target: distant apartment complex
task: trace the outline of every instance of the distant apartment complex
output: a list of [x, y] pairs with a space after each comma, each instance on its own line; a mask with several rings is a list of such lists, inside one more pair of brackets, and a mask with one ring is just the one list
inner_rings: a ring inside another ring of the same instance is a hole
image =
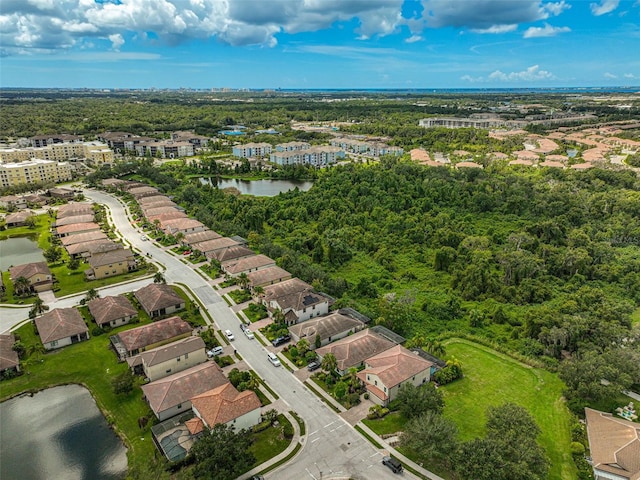
[[164, 158], [176, 158], [189, 156], [193, 156], [195, 153], [193, 144], [185, 141], [161, 140], [150, 140], [138, 143], [135, 147], [136, 154], [139, 156], [148, 156]]
[[208, 143], [208, 138], [200, 135], [185, 131], [173, 132], [171, 140], [161, 140], [140, 136], [126, 132], [108, 132], [98, 135], [98, 138], [107, 143], [111, 149], [118, 153], [134, 152], [139, 156], [149, 156], [165, 158], [175, 158], [187, 156], [194, 156], [196, 148], [205, 147]]
[[270, 161], [279, 165], [287, 165], [304, 164], [316, 166], [324, 166], [336, 163], [340, 159], [345, 158], [345, 152], [338, 147], [330, 146], [310, 146], [303, 150], [277, 151], [270, 154]]
[[532, 124], [548, 125], [569, 123], [596, 119], [596, 115], [588, 114], [558, 113], [551, 114], [530, 115], [522, 119], [507, 119], [495, 114], [472, 114], [468, 117], [432, 117], [423, 119], [419, 121], [419, 126], [427, 128], [437, 127], [454, 128], [478, 128], [482, 129], [501, 128], [520, 128]]
[[246, 143], [248, 144], [238, 145], [234, 146], [232, 150], [233, 156], [241, 158], [259, 157], [263, 157], [269, 155], [272, 151], [272, 146], [267, 143]]
[[6, 163], [0, 164], [0, 188], [26, 184], [45, 183], [50, 182], [57, 183], [67, 181], [72, 179], [70, 163], [38, 159], [29, 160], [17, 163]]
[[109, 149], [106, 144], [99, 142], [65, 142], [61, 143], [53, 143], [39, 147], [15, 148], [4, 148], [0, 149], [0, 161], [5, 162], [23, 162], [35, 159], [47, 160], [61, 162], [78, 159], [85, 159], [90, 163], [97, 166], [113, 164], [114, 160], [113, 151]]
[[390, 146], [385, 143], [378, 141], [366, 141], [348, 138], [336, 138], [331, 141], [332, 146], [338, 147], [348, 153], [368, 155], [376, 157], [387, 155], [401, 156], [405, 151], [400, 147]]

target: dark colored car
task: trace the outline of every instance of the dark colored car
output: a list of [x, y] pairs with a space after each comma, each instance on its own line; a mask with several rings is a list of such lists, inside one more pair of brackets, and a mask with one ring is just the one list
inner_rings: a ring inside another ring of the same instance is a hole
[[307, 369], [309, 371], [314, 371], [321, 367], [321, 363], [318, 361], [313, 361], [309, 363], [308, 362]]
[[272, 341], [272, 345], [275, 347], [279, 346], [288, 342], [292, 339], [291, 338], [289, 335], [286, 335], [278, 337]]
[[395, 473], [402, 473], [403, 471], [403, 467], [401, 463], [396, 459], [388, 456], [384, 456], [382, 461], [383, 465], [387, 466], [389, 468]]

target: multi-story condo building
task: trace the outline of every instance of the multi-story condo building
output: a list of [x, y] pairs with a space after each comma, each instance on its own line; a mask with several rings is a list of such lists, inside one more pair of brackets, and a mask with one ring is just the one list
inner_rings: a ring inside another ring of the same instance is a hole
[[179, 142], [171, 140], [166, 140], [162, 141], [158, 140], [153, 140], [149, 141], [141, 142], [135, 146], [136, 153], [140, 156], [148, 156], [166, 158], [175, 158], [195, 155], [194, 154], [194, 145], [188, 142]]
[[57, 183], [70, 180], [72, 179], [70, 164], [63, 162], [57, 162], [49, 160], [37, 159], [33, 159], [26, 162], [0, 164], [0, 187], [5, 187], [29, 184], [51, 182]]
[[232, 152], [233, 152], [233, 156], [241, 158], [259, 157], [263, 157], [268, 155], [272, 153], [272, 146], [267, 143], [246, 143], [248, 144], [234, 146]]
[[338, 147], [332, 146], [315, 146], [304, 150], [275, 152], [270, 154], [270, 161], [279, 165], [284, 165], [307, 164], [317, 166], [326, 166], [337, 162], [337, 160], [345, 157], [344, 151]]
[[376, 157], [384, 155], [394, 155], [398, 156], [404, 154], [403, 148], [390, 146], [385, 143], [377, 141], [365, 141], [347, 138], [336, 138], [331, 141], [331, 145], [340, 148], [349, 153], [369, 155]]
[[308, 143], [304, 142], [289, 142], [276, 145], [275, 148], [277, 152], [283, 152], [296, 151], [307, 150], [312, 146]]
[[34, 159], [48, 160], [62, 162], [77, 159], [85, 159], [91, 163], [98, 166], [105, 164], [110, 166], [114, 161], [113, 153], [106, 144], [98, 142], [64, 142], [62, 143], [54, 143], [41, 147], [14, 148], [0, 149], [0, 160], [4, 162], [22, 162]]
[[82, 138], [81, 136], [66, 134], [53, 134], [49, 135], [39, 135], [28, 138], [31, 146], [36, 147], [43, 147], [54, 144], [59, 143], [81, 142]]
[[112, 150], [118, 153], [123, 153], [130, 150], [132, 152], [136, 150], [136, 146], [142, 142], [153, 141], [153, 138], [139, 136], [126, 132], [105, 132], [97, 136], [99, 140], [106, 142]]

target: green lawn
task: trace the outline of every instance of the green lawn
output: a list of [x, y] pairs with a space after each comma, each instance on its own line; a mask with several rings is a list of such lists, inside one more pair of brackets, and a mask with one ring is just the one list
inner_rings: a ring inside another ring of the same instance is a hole
[[640, 307], [639, 307], [632, 313], [631, 318], [632, 324], [639, 324], [640, 322]]
[[267, 317], [268, 315], [266, 307], [262, 304], [250, 303], [247, 308], [244, 309], [243, 312], [251, 322], [255, 322]]
[[362, 422], [373, 431], [379, 435], [392, 434], [403, 430], [407, 420], [398, 412], [392, 412], [383, 417], [383, 418], [371, 420], [365, 418]]
[[233, 290], [229, 292], [228, 293], [229, 297], [232, 298], [235, 303], [238, 304], [244, 303], [252, 298], [250, 293], [244, 290], [240, 289], [241, 290]]
[[529, 411], [542, 431], [539, 440], [546, 451], [551, 463], [549, 478], [559, 480], [570, 480], [576, 478], [577, 473], [570, 454], [570, 427], [571, 417], [562, 396], [564, 386], [557, 376], [547, 371], [526, 366], [490, 349], [464, 340], [453, 339], [445, 343], [448, 354], [461, 361], [465, 377], [451, 384], [441, 387], [445, 397], [445, 415], [456, 423], [459, 429], [461, 441], [484, 435], [485, 414], [487, 407], [509, 402], [521, 405]]
[[278, 416], [279, 427], [271, 427], [261, 432], [252, 435], [254, 442], [249, 449], [256, 457], [256, 461], [252, 468], [261, 464], [279, 454], [287, 448], [292, 441], [283, 437], [282, 430], [285, 424], [291, 424], [287, 418], [282, 414]]

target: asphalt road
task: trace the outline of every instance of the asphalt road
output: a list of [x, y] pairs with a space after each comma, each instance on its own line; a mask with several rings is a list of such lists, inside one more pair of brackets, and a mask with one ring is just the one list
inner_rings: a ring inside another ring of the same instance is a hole
[[[267, 350], [258, 340], [248, 340], [239, 328], [240, 321], [214, 289], [190, 267], [150, 242], [141, 240], [141, 234], [131, 224], [122, 205], [116, 198], [99, 191], [87, 190], [85, 196], [110, 208], [113, 225], [129, 243], [144, 254], [150, 254], [152, 260], [166, 267], [164, 274], [168, 283], [181, 283], [187, 285], [200, 300], [214, 320], [217, 328], [230, 330], [235, 334], [234, 347], [246, 362], [306, 423], [307, 436], [300, 452], [287, 464], [267, 474], [265, 478], [275, 478], [279, 480], [324, 479], [352, 478], [365, 480], [390, 479], [397, 477], [381, 464], [382, 454], [306, 387], [284, 367], [274, 367], [267, 360]], [[409, 472], [404, 472], [404, 478], [418, 478]]]

